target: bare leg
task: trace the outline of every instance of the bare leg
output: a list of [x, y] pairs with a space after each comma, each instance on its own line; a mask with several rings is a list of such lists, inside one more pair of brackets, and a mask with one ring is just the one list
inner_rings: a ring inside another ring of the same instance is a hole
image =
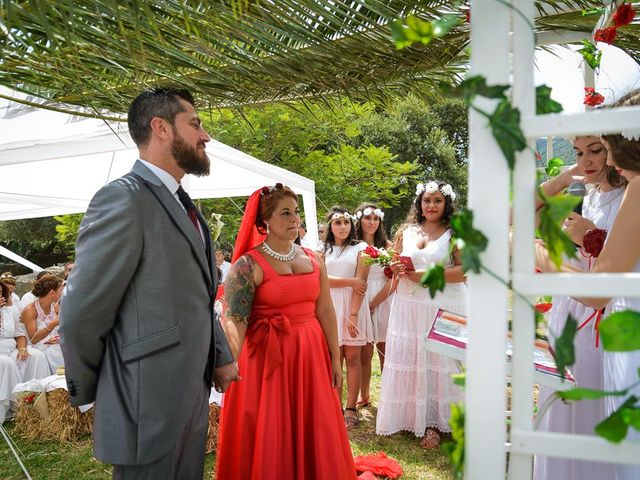
[[374, 346], [372, 343], [367, 343], [365, 346], [361, 347], [361, 365], [362, 371], [360, 391], [360, 399], [357, 403], [357, 407], [361, 408], [369, 405], [370, 387], [372, 367], [372, 361]]
[[383, 371], [384, 365], [385, 353], [386, 343], [384, 342], [379, 342], [378, 344], [377, 342], [377, 347], [379, 359], [381, 373]]

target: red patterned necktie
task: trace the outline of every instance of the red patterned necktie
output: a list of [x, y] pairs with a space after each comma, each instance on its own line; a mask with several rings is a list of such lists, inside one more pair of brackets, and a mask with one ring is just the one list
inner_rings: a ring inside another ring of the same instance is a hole
[[196, 211], [196, 208], [187, 192], [183, 188], [182, 186], [179, 186], [177, 193], [180, 201], [186, 210], [188, 215], [196, 230], [200, 233], [199, 223]]

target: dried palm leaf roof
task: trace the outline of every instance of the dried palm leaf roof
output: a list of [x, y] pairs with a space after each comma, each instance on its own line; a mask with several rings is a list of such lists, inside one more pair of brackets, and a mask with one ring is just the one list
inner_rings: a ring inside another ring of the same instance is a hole
[[[88, 107], [96, 112], [105, 110], [124, 112], [133, 97], [145, 87], [177, 84], [191, 89], [205, 107], [236, 106], [294, 99], [323, 99], [344, 95], [355, 100], [384, 100], [390, 96], [425, 91], [444, 81], [451, 82], [464, 70], [468, 59], [465, 52], [469, 39], [469, 25], [463, 20], [443, 37], [428, 44], [397, 50], [390, 37], [390, 22], [411, 13], [429, 21], [448, 13], [464, 16], [469, 6], [445, 0], [402, 1], [398, 0], [341, 0], [203, 1], [165, 0], [154, 2], [147, 0], [0, 0], [0, 84], [46, 100]], [[559, 1], [540, 0], [536, 3], [540, 15], [536, 26], [540, 31], [558, 28], [591, 31], [598, 15], [581, 16], [581, 9], [602, 5], [600, 1], [590, 0]], [[638, 58], [638, 32], [634, 25], [622, 39], [634, 57]]]

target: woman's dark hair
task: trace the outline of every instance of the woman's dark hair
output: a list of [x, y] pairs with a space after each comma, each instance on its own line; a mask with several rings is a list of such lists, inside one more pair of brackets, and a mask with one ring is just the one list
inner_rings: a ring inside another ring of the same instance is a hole
[[57, 290], [62, 284], [62, 280], [61, 280], [53, 275], [47, 274], [35, 282], [32, 292], [36, 297], [41, 298], [45, 296], [52, 290]]
[[[388, 238], [384, 226], [382, 217], [380, 220], [377, 230], [374, 234], [374, 246], [378, 248], [387, 248]], [[374, 203], [364, 202], [357, 207], [355, 213], [362, 212], [367, 208], [370, 208], [374, 210], [378, 208]], [[356, 238], [360, 240], [364, 240], [362, 228], [362, 217], [356, 222]]]
[[0, 281], [1, 296], [4, 297], [7, 302], [10, 302], [11, 299], [11, 295], [10, 290], [8, 284], [3, 281]]
[[264, 220], [271, 217], [275, 210], [279, 201], [284, 198], [289, 197], [297, 201], [298, 201], [298, 197], [292, 189], [280, 183], [276, 183], [275, 187], [263, 187], [261, 195], [259, 208], [255, 223], [257, 229], [261, 234], [265, 235], [267, 231], [267, 226]]
[[[332, 252], [335, 244], [335, 237], [331, 228], [331, 220], [334, 214], [349, 214], [348, 210], [340, 206], [332, 206], [326, 215], [325, 219], [327, 224], [327, 226], [322, 239], [324, 246], [324, 253]], [[343, 246], [353, 245], [359, 242], [356, 238], [355, 226], [352, 218], [350, 218], [351, 228], [349, 234], [344, 243]]]
[[[612, 157], [615, 163], [619, 168], [636, 172], [640, 172], [640, 140], [630, 140], [619, 134], [602, 135], [602, 139], [607, 142], [609, 153]], [[640, 105], [640, 89], [636, 89], [621, 98], [608, 108]]]
[[130, 106], [128, 114], [128, 124], [130, 135], [138, 147], [143, 147], [148, 144], [151, 134], [151, 129], [150, 124], [152, 119], [156, 117], [162, 118], [174, 125], [176, 115], [186, 110], [180, 102], [181, 99], [195, 106], [195, 102], [193, 97], [189, 91], [185, 89], [167, 88], [158, 88], [150, 90], [144, 91], [135, 98]]
[[[421, 201], [425, 193], [424, 191], [416, 195], [414, 201], [405, 221], [405, 224], [413, 224], [420, 225], [425, 219], [422, 213]], [[445, 206], [443, 214], [440, 221], [443, 225], [448, 226], [451, 219], [456, 210], [453, 199], [448, 195], [443, 195], [445, 202]], [[431, 180], [438, 184], [439, 192], [448, 183], [437, 180]], [[425, 185], [430, 182], [428, 180]]]

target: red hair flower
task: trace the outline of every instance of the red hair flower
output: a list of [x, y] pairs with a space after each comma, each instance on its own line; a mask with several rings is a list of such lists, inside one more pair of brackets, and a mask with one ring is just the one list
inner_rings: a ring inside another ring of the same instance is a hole
[[552, 307], [552, 303], [539, 303], [535, 305], [535, 310], [542, 314], [549, 312], [549, 311]]
[[263, 186], [261, 190], [261, 195], [268, 195], [270, 193], [271, 189], [269, 186]]
[[613, 22], [616, 27], [620, 27], [631, 23], [635, 16], [635, 11], [630, 3], [624, 3], [616, 12], [613, 17]]
[[617, 34], [617, 30], [615, 26], [604, 29], [599, 29], [595, 31], [594, 40], [597, 42], [601, 42], [609, 44], [613, 44]]
[[585, 91], [584, 104], [590, 106], [595, 106], [599, 105], [604, 102], [604, 98], [602, 95], [595, 91], [595, 89], [591, 87], [585, 87]]

